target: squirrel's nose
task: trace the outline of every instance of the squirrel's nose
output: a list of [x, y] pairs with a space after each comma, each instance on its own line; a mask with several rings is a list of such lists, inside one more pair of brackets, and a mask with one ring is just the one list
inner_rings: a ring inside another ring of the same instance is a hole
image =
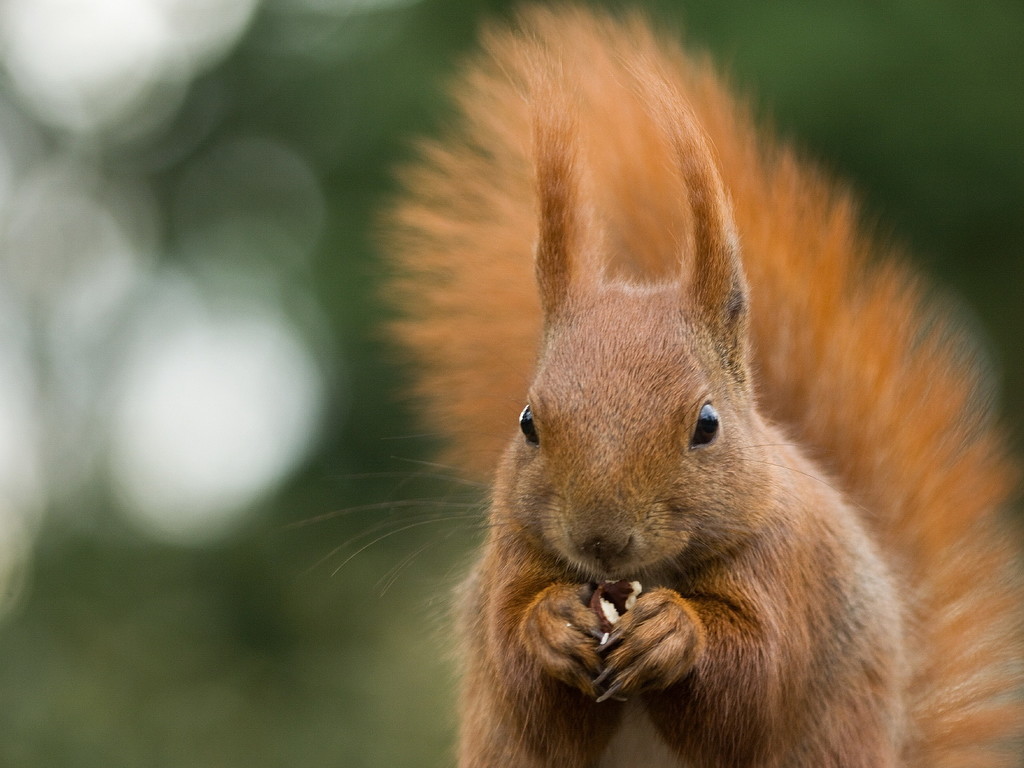
[[613, 566], [625, 558], [633, 544], [633, 535], [625, 531], [621, 533], [614, 532], [610, 533], [591, 534], [576, 545], [584, 556], [594, 559], [609, 571]]

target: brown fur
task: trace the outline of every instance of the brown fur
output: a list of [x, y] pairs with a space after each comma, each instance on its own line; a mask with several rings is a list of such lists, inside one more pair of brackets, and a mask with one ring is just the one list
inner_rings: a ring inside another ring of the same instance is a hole
[[[419, 389], [431, 423], [451, 437], [449, 459], [495, 482], [488, 539], [463, 595], [461, 617], [464, 657], [460, 766], [592, 766], [641, 711], [681, 766], [989, 767], [1014, 765], [1023, 723], [1016, 548], [1001, 518], [1017, 477], [980, 385], [968, 342], [925, 301], [916, 281], [888, 250], [858, 232], [856, 210], [848, 195], [757, 129], [704, 63], [652, 35], [639, 18], [617, 21], [575, 10], [526, 10], [517, 30], [489, 30], [483, 55], [468, 66], [455, 91], [463, 125], [443, 143], [424, 143], [422, 161], [405, 172], [408, 192], [393, 211], [390, 245], [401, 269], [391, 286], [406, 316], [395, 331], [419, 362]], [[645, 590], [606, 648], [598, 649], [594, 615], [585, 606], [586, 583], [607, 578], [640, 579]], [[721, 414], [721, 431], [714, 443], [690, 447], [699, 410], [707, 401]], [[516, 413], [529, 401], [541, 443], [530, 445], [515, 428]], [[593, 700], [609, 687], [631, 703]]]

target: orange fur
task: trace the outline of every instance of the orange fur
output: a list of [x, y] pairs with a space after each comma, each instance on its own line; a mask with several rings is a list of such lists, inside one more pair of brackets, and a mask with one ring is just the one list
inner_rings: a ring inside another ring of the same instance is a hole
[[[390, 285], [405, 318], [394, 329], [419, 366], [417, 386], [430, 423], [450, 437], [448, 460], [495, 482], [489, 536], [461, 606], [465, 663], [460, 756], [462, 766], [596, 766], [638, 705], [679, 765], [993, 767], [1015, 765], [1023, 724], [1018, 550], [1002, 518], [1018, 477], [985, 396], [968, 340], [945, 319], [895, 253], [861, 233], [850, 196], [757, 128], [704, 62], [655, 37], [638, 17], [617, 21], [576, 9], [533, 9], [523, 12], [518, 30], [491, 29], [454, 91], [463, 123], [446, 141], [423, 143], [423, 160], [405, 171], [406, 194], [392, 212], [390, 246], [400, 270]], [[640, 576], [646, 592], [622, 621], [619, 645], [598, 651], [580, 595], [588, 581]], [[705, 449], [687, 449], [698, 409], [708, 398], [722, 415], [722, 435]], [[592, 679], [605, 667], [632, 703], [592, 700], [604, 689]], [[541, 443], [529, 446], [515, 428], [516, 414], [530, 401]]]

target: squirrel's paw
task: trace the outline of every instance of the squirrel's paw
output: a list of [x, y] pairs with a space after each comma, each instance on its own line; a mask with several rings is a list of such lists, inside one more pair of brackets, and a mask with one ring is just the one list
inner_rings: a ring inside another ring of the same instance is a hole
[[545, 672], [592, 697], [600, 696], [600, 691], [592, 681], [602, 667], [602, 661], [597, 651], [597, 641], [603, 636], [597, 616], [586, 604], [585, 599], [590, 588], [586, 586], [562, 584], [553, 584], [543, 590], [527, 610], [521, 626], [523, 642], [533, 657]]
[[665, 588], [658, 588], [640, 595], [634, 607], [621, 618], [614, 630], [598, 649], [605, 657], [603, 671], [592, 682], [601, 689], [597, 701], [626, 697], [643, 690], [662, 689], [680, 681], [692, 668], [704, 648], [704, 633], [702, 625], [695, 612], [676, 591]]

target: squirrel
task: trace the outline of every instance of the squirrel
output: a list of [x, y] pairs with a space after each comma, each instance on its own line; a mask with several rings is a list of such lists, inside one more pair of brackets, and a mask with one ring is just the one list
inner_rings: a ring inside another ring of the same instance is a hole
[[[864, 233], [852, 195], [755, 122], [705, 60], [655, 32], [640, 15], [622, 17], [571, 7], [527, 7], [510, 26], [491, 26], [452, 90], [459, 115], [445, 138], [423, 141], [387, 218], [387, 248], [395, 268], [386, 286], [401, 315], [391, 329], [416, 363], [415, 388], [432, 428], [448, 437], [448, 460], [491, 483], [485, 542], [457, 598], [461, 684], [458, 762], [462, 768], [664, 766], [985, 768], [1018, 764], [1024, 720], [1019, 552], [1007, 511], [1016, 494], [1017, 468], [988, 397], [975, 346], [907, 265], [898, 249]], [[621, 579], [639, 581], [642, 593], [608, 633], [589, 604], [598, 584]]]

